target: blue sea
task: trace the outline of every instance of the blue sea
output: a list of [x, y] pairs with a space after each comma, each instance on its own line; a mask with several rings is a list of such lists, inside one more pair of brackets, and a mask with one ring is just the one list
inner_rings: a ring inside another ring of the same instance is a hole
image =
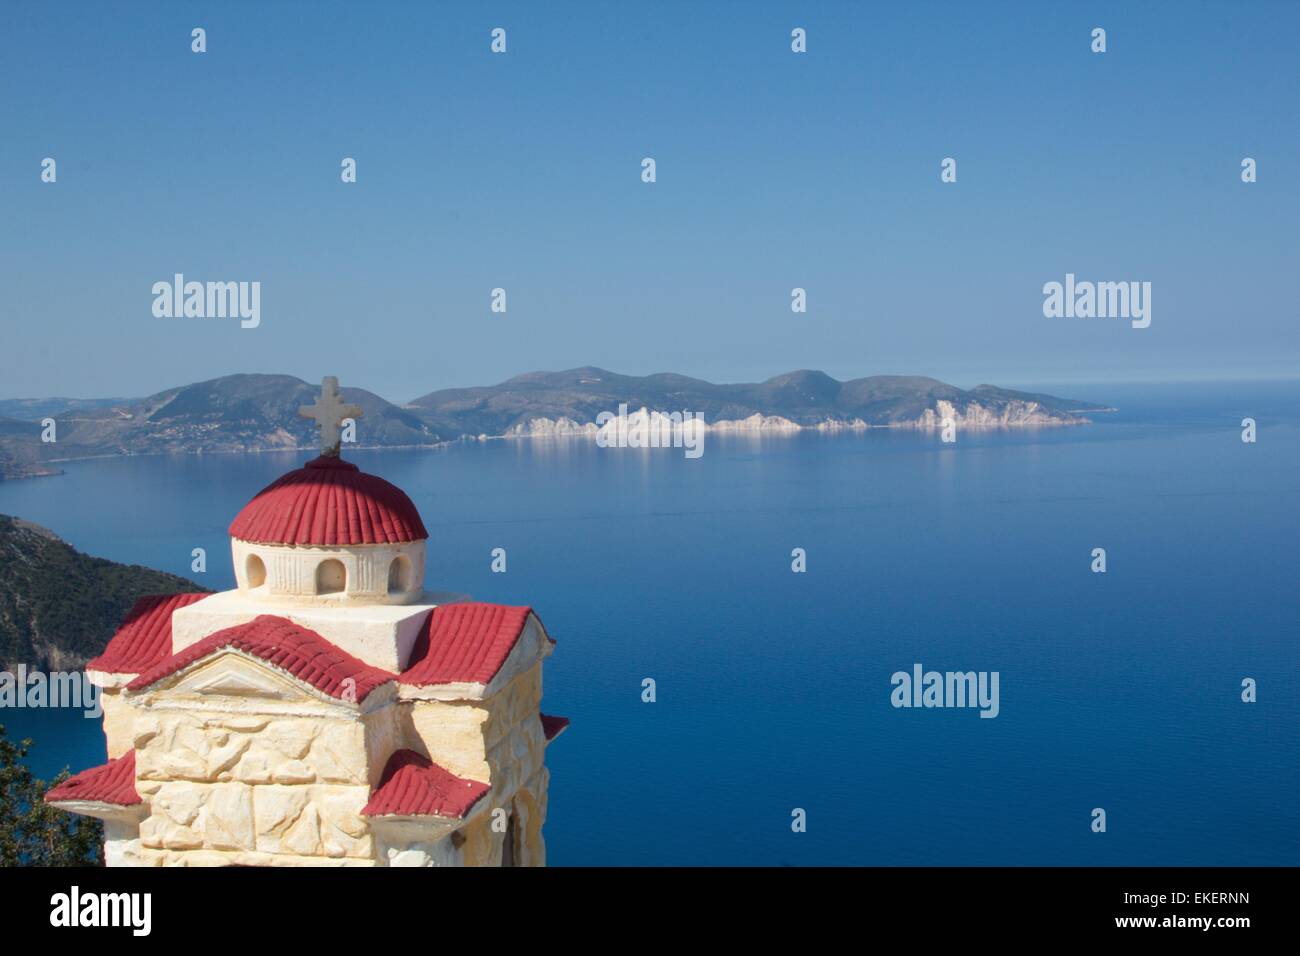
[[[544, 711], [574, 720], [547, 753], [553, 776], [546, 836], [551, 864], [1294, 865], [1300, 862], [1300, 711], [1296, 545], [1300, 538], [1300, 385], [1295, 382], [1061, 386], [1049, 390], [1119, 408], [1082, 427], [960, 434], [949, 446], [936, 433], [884, 430], [842, 435], [707, 436], [702, 458], [687, 461], [680, 450], [610, 450], [583, 440], [465, 443], [434, 451], [354, 452], [347, 457], [407, 490], [431, 531], [427, 586], [534, 607], [559, 645], [546, 667]], [[127, 458], [68, 463], [65, 476], [0, 484], [0, 511], [42, 523], [85, 552], [189, 575], [192, 548], [208, 549], [207, 587], [233, 587], [225, 527], [252, 494], [307, 456], [281, 453]], [[999, 672], [1000, 714], [983, 720], [975, 709], [896, 709], [890, 703], [892, 673], [924, 669]], [[99, 723], [65, 712], [0, 711], [11, 735], [34, 737], [33, 767], [47, 776], [66, 764], [77, 770], [104, 759]], [[507, 549], [507, 573], [490, 572], [491, 549]], [[1242, 443], [1240, 421], [1257, 419], [1258, 442]], [[1093, 548], [1106, 549], [1107, 573], [1091, 573]], [[807, 572], [791, 573], [792, 549], [806, 549]], [[1258, 702], [1241, 701], [1243, 678], [1257, 681]], [[1106, 810], [1106, 833], [1091, 832], [1092, 810]], [[656, 681], [656, 702], [642, 702], [643, 679]], [[794, 810], [806, 811], [807, 832], [792, 832]]]

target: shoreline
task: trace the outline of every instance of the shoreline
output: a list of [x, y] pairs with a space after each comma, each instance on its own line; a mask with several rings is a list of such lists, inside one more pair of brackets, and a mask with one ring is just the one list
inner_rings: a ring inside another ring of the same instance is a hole
[[[802, 432], [829, 434], [895, 429], [937, 431], [943, 426], [931, 421], [922, 420], [877, 424], [856, 421], [830, 420], [810, 425], [803, 425], [783, 418], [779, 424], [746, 425], [746, 420], [724, 420], [705, 424], [705, 430], [730, 435], [750, 434], [786, 435]], [[505, 434], [462, 435], [456, 438], [428, 444], [350, 445], [352, 451], [387, 451], [438, 450], [462, 443], [495, 441], [595, 439], [599, 429], [593, 422], [583, 426], [573, 422], [572, 430], [519, 431]], [[173, 450], [71, 456], [47, 459], [44, 464], [53, 465], [89, 461], [138, 457], [157, 457], [175, 455], [215, 455], [295, 453], [316, 450], [316, 445], [274, 447]], [[1035, 428], [1071, 427], [1094, 424], [1090, 419], [1078, 418], [1073, 420], [959, 423], [958, 427], [965, 430], [990, 431]], [[36, 473], [2, 476], [0, 482], [60, 476], [67, 473], [60, 468]], [[1080, 415], [1114, 412], [1116, 408], [1101, 407], [1080, 410]], [[542, 421], [553, 427], [557, 424], [551, 419], [532, 419], [530, 427]]]

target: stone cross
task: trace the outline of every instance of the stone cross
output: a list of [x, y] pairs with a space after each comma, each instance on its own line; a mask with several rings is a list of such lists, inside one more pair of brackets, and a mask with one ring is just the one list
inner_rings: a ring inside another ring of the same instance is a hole
[[363, 412], [362, 407], [341, 403], [337, 377], [329, 376], [322, 380], [321, 395], [312, 406], [301, 406], [298, 413], [302, 417], [314, 419], [321, 432], [321, 455], [329, 457], [339, 457], [341, 443], [340, 426], [345, 419], [362, 417]]

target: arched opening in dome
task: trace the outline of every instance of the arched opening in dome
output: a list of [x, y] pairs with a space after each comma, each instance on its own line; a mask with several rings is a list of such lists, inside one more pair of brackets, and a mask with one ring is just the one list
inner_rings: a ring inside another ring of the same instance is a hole
[[245, 576], [248, 588], [255, 589], [263, 586], [266, 581], [266, 570], [265, 565], [261, 558], [251, 553], [247, 558], [245, 564]]
[[334, 559], [330, 559], [319, 563], [316, 572], [316, 593], [320, 595], [344, 592], [346, 585], [346, 569], [341, 561]]
[[410, 559], [404, 555], [398, 555], [390, 564], [388, 575], [388, 591], [389, 595], [403, 593], [409, 591], [412, 585], [412, 567]]

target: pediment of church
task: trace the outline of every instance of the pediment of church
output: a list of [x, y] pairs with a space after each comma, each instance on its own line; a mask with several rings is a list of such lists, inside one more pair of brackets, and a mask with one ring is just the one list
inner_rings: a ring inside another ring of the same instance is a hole
[[355, 704], [329, 696], [311, 685], [260, 659], [231, 648], [226, 648], [190, 665], [144, 692], [155, 704], [201, 700], [238, 709], [280, 709], [284, 707], [334, 711], [343, 708], [355, 710]]

